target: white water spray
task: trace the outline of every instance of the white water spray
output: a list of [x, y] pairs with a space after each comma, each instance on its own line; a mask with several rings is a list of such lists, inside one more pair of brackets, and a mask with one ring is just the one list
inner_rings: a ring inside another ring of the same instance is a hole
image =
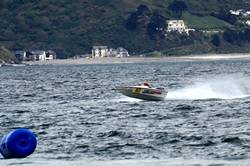
[[235, 74], [231, 75], [222, 75], [214, 77], [216, 78], [207, 79], [203, 79], [194, 81], [193, 85], [189, 85], [181, 89], [175, 90], [169, 90], [169, 92], [166, 99], [181, 100], [185, 100], [206, 99], [229, 99], [242, 98], [250, 96], [250, 78], [243, 76], [245, 75], [239, 74]]
[[136, 103], [142, 101], [141, 99], [138, 99], [124, 96], [124, 97], [117, 99], [114, 100], [117, 102], [130, 102], [128, 103], [132, 102], [130, 103]]

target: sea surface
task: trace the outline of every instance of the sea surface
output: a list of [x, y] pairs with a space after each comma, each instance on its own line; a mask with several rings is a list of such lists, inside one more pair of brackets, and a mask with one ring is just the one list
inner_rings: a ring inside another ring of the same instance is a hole
[[[57, 166], [70, 165], [111, 166], [115, 165], [144, 166], [179, 165], [250, 165], [250, 60], [211, 60], [207, 61], [196, 61], [120, 64], [90, 65], [54, 65], [11, 67], [0, 67], [0, 136], [4, 135], [13, 129], [20, 128], [29, 128], [35, 133], [38, 143], [36, 151], [26, 159], [16, 160], [0, 160], [0, 165], [14, 166], [19, 165], [44, 165]], [[164, 87], [169, 91], [165, 101], [158, 102], [133, 99], [122, 95], [115, 90], [115, 86], [132, 85], [147, 80], [155, 87]]]

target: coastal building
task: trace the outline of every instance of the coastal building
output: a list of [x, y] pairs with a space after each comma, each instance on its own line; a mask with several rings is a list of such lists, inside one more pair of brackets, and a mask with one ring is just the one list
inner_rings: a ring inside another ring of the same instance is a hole
[[117, 49], [111, 48], [106, 47], [108, 46], [93, 46], [92, 53], [91, 57], [93, 58], [98, 57], [128, 57], [129, 55], [128, 51], [125, 48], [119, 47]]
[[116, 49], [117, 55], [116, 53], [116, 57], [129, 57], [130, 56], [127, 50], [121, 47], [119, 47]]
[[244, 23], [246, 23], [246, 25], [250, 26], [250, 20], [248, 20]]
[[183, 20], [168, 20], [167, 23], [167, 32], [176, 31], [180, 33], [186, 32], [185, 31], [186, 27], [185, 24]]
[[106, 46], [93, 46], [92, 53], [92, 55], [93, 59], [95, 57], [107, 57], [108, 55], [108, 47]]
[[107, 57], [115, 57], [117, 54], [117, 50], [112, 48], [109, 48], [107, 53]]
[[233, 15], [239, 16], [243, 11], [244, 10], [240, 9], [238, 10], [230, 10], [230, 13]]
[[33, 51], [29, 51], [17, 50], [19, 51], [15, 51], [14, 53], [17, 59], [21, 61], [44, 61], [56, 59], [56, 54], [55, 52], [51, 50], [47, 51], [39, 50]]
[[195, 29], [188, 29], [183, 20], [168, 20], [167, 23], [167, 32], [172, 32], [174, 31], [180, 33], [184, 33], [189, 34], [190, 31], [195, 31]]
[[232, 10], [228, 11], [230, 12], [230, 14], [237, 16], [241, 16], [239, 15], [244, 16], [245, 16], [245, 17], [250, 15], [250, 11], [247, 11], [243, 9], [239, 9], [237, 10]]
[[20, 61], [25, 61], [27, 57], [26, 56], [26, 51], [20, 51], [22, 50], [18, 51], [14, 51], [14, 54], [16, 58]]
[[30, 56], [31, 56], [33, 60], [38, 61], [45, 61], [46, 57], [46, 52], [44, 51], [38, 50], [36, 51], [32, 51], [30, 52]]
[[45, 60], [48, 61], [46, 60], [51, 60], [56, 59], [56, 54], [53, 50], [50, 50], [46, 51], [46, 53]]

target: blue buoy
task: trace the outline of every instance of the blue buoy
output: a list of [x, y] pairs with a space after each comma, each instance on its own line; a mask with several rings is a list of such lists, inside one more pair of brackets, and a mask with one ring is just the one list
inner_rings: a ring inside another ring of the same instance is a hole
[[37, 144], [37, 141], [35, 135], [28, 129], [21, 128], [23, 129], [18, 129], [14, 130], [2, 137], [1, 141], [0, 142], [0, 152], [5, 159], [16, 158], [24, 158], [28, 156], [34, 152]]

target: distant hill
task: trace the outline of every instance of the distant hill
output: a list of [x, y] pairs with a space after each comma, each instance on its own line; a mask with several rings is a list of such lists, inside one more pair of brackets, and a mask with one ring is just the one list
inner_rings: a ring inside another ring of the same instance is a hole
[[[148, 0], [75, 0], [1, 0], [0, 3], [0, 42], [10, 49], [34, 49], [55, 50], [60, 58], [65, 58], [79, 54], [83, 54], [90, 53], [92, 45], [106, 45], [115, 48], [121, 46], [129, 50], [130, 53], [138, 54], [156, 51], [163, 51], [174, 50], [179, 47], [192, 48], [197, 47], [193, 44], [204, 45], [210, 45], [210, 40], [200, 34], [189, 37], [171, 35], [166, 38], [156, 32], [154, 26], [164, 26], [163, 21], [170, 19], [184, 19], [188, 26], [192, 28], [210, 30], [208, 29], [224, 30], [227, 28], [239, 27], [216, 16], [220, 11], [228, 11], [231, 9], [250, 9], [250, 4], [249, 0], [239, 0], [235, 1], [229, 0], [211, 0], [207, 1], [199, 0], [185, 0], [185, 7], [181, 14], [175, 10], [175, 6], [169, 7], [175, 0], [162, 0], [160, 1]], [[196, 51], [192, 49], [186, 52], [193, 52]], [[209, 53], [213, 48], [207, 50]]]

